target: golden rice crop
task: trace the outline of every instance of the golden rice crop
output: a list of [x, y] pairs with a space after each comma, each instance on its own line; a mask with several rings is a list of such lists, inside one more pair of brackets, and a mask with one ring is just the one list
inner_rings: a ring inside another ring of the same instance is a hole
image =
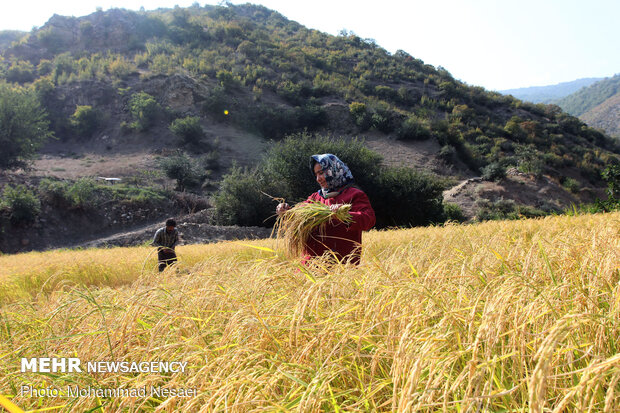
[[317, 201], [304, 202], [299, 203], [279, 216], [274, 227], [274, 231], [278, 239], [283, 239], [288, 253], [293, 257], [299, 256], [303, 250], [305, 244], [313, 231], [317, 230], [321, 233], [323, 233], [328, 222], [335, 219], [347, 224], [353, 221], [349, 212], [351, 208], [351, 204], [343, 204], [337, 210], [332, 210], [329, 206]]
[[[302, 266], [297, 259], [287, 259], [275, 248], [276, 240], [229, 242], [179, 247], [180, 265], [158, 274], [153, 255], [141, 271], [149, 250], [142, 247], [0, 256], [0, 297], [4, 297], [0, 310], [0, 393], [25, 410], [133, 412], [142, 411], [220, 411], [243, 412], [276, 411], [527, 411], [535, 412], [586, 411], [618, 412], [620, 408], [620, 213], [615, 213], [374, 232], [365, 234], [361, 265]], [[20, 357], [78, 357], [84, 361], [187, 361], [189, 369], [183, 373], [154, 374], [20, 373]], [[192, 397], [70, 397], [65, 390], [69, 386], [102, 388], [156, 386], [197, 389]], [[42, 388], [58, 387], [60, 396], [39, 398], [19, 394], [24, 384]], [[98, 273], [108, 274], [122, 270], [127, 282], [109, 276], [94, 284]], [[20, 288], [21, 294], [10, 294], [11, 288]], [[59, 282], [65, 273], [71, 282]]]

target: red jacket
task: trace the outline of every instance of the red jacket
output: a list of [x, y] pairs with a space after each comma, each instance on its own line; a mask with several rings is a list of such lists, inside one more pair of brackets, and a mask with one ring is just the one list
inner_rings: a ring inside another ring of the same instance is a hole
[[313, 256], [320, 256], [327, 251], [333, 251], [340, 261], [346, 256], [351, 255], [348, 259], [351, 263], [358, 264], [360, 260], [362, 236], [362, 231], [369, 231], [375, 224], [375, 213], [366, 194], [358, 188], [348, 187], [336, 196], [331, 198], [323, 198], [317, 191], [308, 197], [308, 201], [318, 201], [326, 205], [339, 204], [351, 204], [350, 213], [354, 222], [346, 224], [336, 220], [327, 223], [324, 231], [315, 230], [311, 235], [306, 243], [304, 250], [305, 260]]

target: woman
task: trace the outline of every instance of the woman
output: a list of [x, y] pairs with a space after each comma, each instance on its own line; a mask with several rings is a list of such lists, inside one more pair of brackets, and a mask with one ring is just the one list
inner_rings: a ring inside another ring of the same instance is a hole
[[[320, 256], [327, 252], [334, 255], [338, 260], [359, 264], [361, 252], [362, 231], [367, 231], [375, 225], [375, 213], [366, 194], [354, 185], [354, 179], [347, 165], [336, 156], [332, 154], [311, 155], [310, 167], [321, 187], [320, 190], [310, 195], [306, 202], [317, 201], [329, 206], [334, 211], [344, 204], [351, 204], [350, 212], [353, 222], [346, 224], [336, 219], [327, 223], [324, 231], [315, 230], [311, 235], [306, 243], [304, 250], [304, 260], [316, 256]], [[288, 204], [279, 204], [276, 211], [279, 215], [289, 209]]]

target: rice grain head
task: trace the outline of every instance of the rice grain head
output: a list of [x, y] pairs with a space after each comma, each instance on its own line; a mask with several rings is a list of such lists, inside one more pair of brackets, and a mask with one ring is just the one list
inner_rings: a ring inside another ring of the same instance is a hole
[[274, 227], [274, 231], [278, 240], [282, 239], [285, 244], [287, 253], [293, 256], [299, 256], [303, 250], [305, 244], [312, 233], [318, 229], [319, 233], [324, 233], [327, 223], [332, 220], [336, 219], [346, 224], [353, 222], [352, 218], [350, 214], [351, 204], [344, 204], [333, 212], [329, 206], [317, 201], [301, 202], [288, 210], [278, 218]]

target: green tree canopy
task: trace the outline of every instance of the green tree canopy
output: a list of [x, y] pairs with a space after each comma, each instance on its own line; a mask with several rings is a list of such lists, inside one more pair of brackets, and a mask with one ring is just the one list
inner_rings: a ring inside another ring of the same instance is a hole
[[31, 90], [22, 87], [10, 85], [4, 82], [0, 82], [0, 148], [0, 168], [9, 169], [24, 166], [28, 160], [32, 159], [38, 150], [52, 134], [48, 128], [49, 124], [45, 112], [41, 107], [35, 93]]

